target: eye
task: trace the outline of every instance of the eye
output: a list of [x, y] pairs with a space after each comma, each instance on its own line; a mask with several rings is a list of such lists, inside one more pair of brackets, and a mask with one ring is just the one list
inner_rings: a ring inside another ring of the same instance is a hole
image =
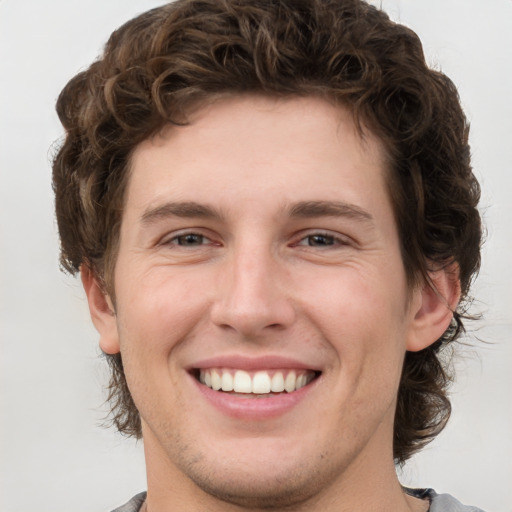
[[207, 239], [204, 235], [193, 233], [182, 234], [171, 239], [171, 242], [177, 245], [190, 247], [203, 245]]
[[326, 233], [313, 233], [303, 237], [298, 243], [294, 244], [298, 246], [317, 247], [321, 248], [324, 247], [330, 247], [343, 245], [347, 245], [348, 241], [341, 237], [332, 234]]
[[298, 245], [305, 245], [317, 247], [328, 246], [333, 246], [336, 242], [335, 237], [331, 235], [319, 234], [315, 234], [313, 235], [309, 235], [302, 240]]
[[199, 247], [207, 245], [213, 245], [213, 241], [209, 238], [201, 233], [191, 232], [185, 232], [183, 233], [177, 234], [162, 241], [162, 245], [166, 245], [177, 246], [185, 248], [192, 248]]

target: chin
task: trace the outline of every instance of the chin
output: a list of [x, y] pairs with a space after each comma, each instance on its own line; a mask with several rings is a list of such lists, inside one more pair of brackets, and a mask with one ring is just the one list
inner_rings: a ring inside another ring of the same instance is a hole
[[194, 484], [208, 495], [231, 504], [248, 508], [262, 509], [278, 507], [286, 508], [314, 499], [317, 494], [330, 485], [338, 470], [335, 463], [326, 452], [300, 449], [297, 443], [285, 443], [286, 449], [275, 439], [268, 439], [262, 444], [256, 443], [250, 451], [244, 443], [237, 443], [237, 449], [231, 452], [231, 456], [227, 457], [221, 455], [226, 447], [221, 442], [217, 445], [215, 453], [204, 451], [200, 454], [196, 452], [194, 457], [182, 458], [181, 470]]
[[278, 473], [261, 469], [256, 472], [247, 468], [246, 472], [240, 470], [224, 473], [207, 471], [188, 475], [200, 489], [209, 495], [227, 503], [248, 508], [262, 509], [280, 507], [288, 507], [297, 505], [312, 498], [323, 486], [319, 478], [312, 478], [307, 469], [303, 467], [293, 472], [288, 471]]

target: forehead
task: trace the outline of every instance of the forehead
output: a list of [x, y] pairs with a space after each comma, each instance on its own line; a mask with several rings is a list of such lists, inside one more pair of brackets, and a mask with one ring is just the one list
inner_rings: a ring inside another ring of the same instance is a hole
[[[313, 198], [338, 200], [341, 193], [347, 200], [357, 187], [356, 182], [366, 181], [366, 188], [371, 201], [371, 189], [383, 187], [386, 168], [385, 150], [380, 140], [368, 131], [362, 136], [356, 129], [350, 112], [342, 106], [335, 106], [325, 100], [314, 97], [280, 99], [256, 96], [243, 96], [217, 100], [194, 111], [185, 126], [167, 126], [158, 134], [139, 145], [133, 153], [127, 203], [141, 208], [144, 202], [156, 201], [170, 195], [194, 195], [194, 199], [213, 200], [215, 194], [227, 193], [235, 189], [250, 201], [252, 192], [281, 192], [285, 200], [293, 202]], [[329, 183], [334, 185], [337, 179], [344, 179], [336, 187], [329, 189]]]

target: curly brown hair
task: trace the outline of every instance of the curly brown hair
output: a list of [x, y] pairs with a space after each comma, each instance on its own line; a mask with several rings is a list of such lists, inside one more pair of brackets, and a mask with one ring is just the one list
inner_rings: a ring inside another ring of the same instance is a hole
[[[349, 107], [362, 136], [367, 128], [383, 141], [390, 158], [389, 190], [400, 235], [403, 262], [410, 285], [429, 281], [430, 269], [457, 265], [463, 297], [450, 326], [438, 341], [421, 352], [406, 354], [398, 396], [394, 434], [394, 458], [401, 464], [443, 430], [451, 410], [446, 389], [451, 378], [442, 357], [443, 349], [462, 333], [470, 284], [480, 265], [481, 222], [477, 207], [480, 191], [470, 166], [468, 124], [460, 106], [457, 90], [448, 77], [426, 65], [420, 40], [412, 30], [391, 21], [385, 13], [359, 0], [179, 0], [135, 17], [112, 34], [101, 57], [67, 84], [58, 99], [57, 110], [67, 135], [54, 160], [53, 175], [58, 225], [61, 239], [61, 267], [74, 274], [84, 265], [89, 266], [109, 294], [115, 298], [112, 279], [131, 154], [137, 145], [169, 124], [185, 124], [188, 109], [216, 95], [255, 93], [276, 96], [319, 95]], [[112, 370], [109, 397], [114, 423], [123, 434], [141, 436], [140, 418], [127, 387], [121, 355], [107, 355]]]

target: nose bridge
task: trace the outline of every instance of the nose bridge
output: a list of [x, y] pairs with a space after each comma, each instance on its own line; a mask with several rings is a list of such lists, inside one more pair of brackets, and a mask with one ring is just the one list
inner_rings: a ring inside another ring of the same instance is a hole
[[220, 278], [217, 300], [213, 308], [213, 319], [216, 324], [234, 329], [245, 336], [255, 336], [262, 333], [266, 328], [282, 328], [287, 326], [293, 321], [294, 313], [293, 307], [284, 285], [284, 269], [282, 264], [273, 253], [272, 249], [264, 244], [254, 241], [250, 243], [241, 243], [234, 248], [226, 262], [223, 274]]

